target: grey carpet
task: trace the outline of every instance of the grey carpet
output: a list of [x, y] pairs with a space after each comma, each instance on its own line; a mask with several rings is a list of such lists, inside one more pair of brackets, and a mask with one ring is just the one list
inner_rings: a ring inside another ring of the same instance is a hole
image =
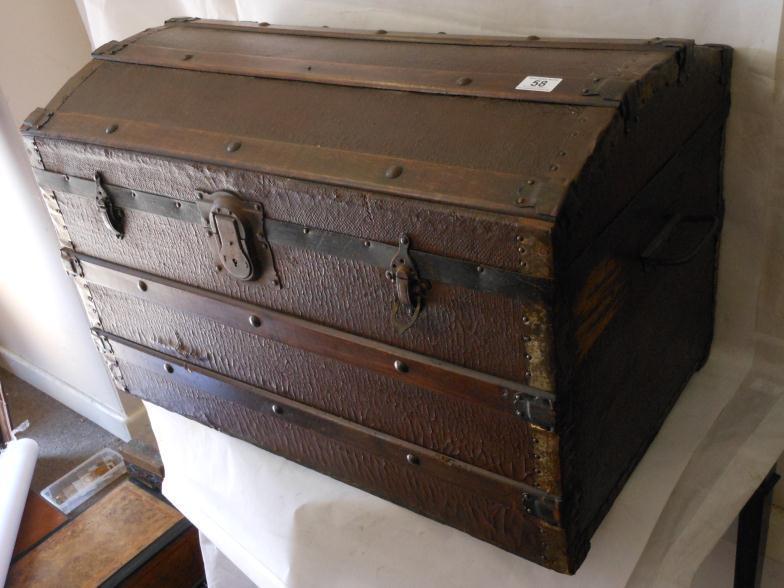
[[117, 450], [126, 446], [124, 442], [95, 424], [25, 382], [0, 368], [0, 378], [9, 408], [10, 416], [15, 426], [27, 419], [30, 423], [30, 428], [19, 436], [35, 439], [39, 445], [39, 457], [30, 488], [37, 493], [98, 451], [106, 447]]

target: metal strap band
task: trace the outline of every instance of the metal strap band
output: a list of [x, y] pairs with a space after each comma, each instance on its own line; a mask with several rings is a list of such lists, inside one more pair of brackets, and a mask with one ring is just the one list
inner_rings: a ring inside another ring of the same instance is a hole
[[[412, 254], [422, 277], [433, 282], [455, 285], [475, 290], [500, 293], [507, 296], [534, 301], [547, 300], [551, 291], [551, 280], [527, 277], [514, 272], [414, 250]], [[386, 269], [398, 250], [398, 246], [359, 238], [347, 234], [315, 229], [292, 223], [266, 218], [264, 222], [266, 237], [272, 246], [281, 245], [306, 249]], [[203, 219], [195, 202], [182, 200], [104, 183], [103, 187], [111, 198], [114, 206], [136, 210], [195, 224], [203, 224]], [[96, 187], [94, 180], [68, 176], [38, 169], [33, 169], [40, 187], [94, 199]]]
[[[358, 64], [206, 51], [163, 47], [145, 44], [130, 44], [117, 51], [106, 51], [92, 55], [95, 59], [120, 63], [155, 66], [186, 70], [347, 86], [448, 95], [502, 99], [519, 101], [618, 108], [625, 93], [616, 91], [606, 93], [597, 88], [597, 78], [564, 78], [552, 92], [526, 92], [515, 89], [521, 78], [519, 72], [502, 73], [468, 72]], [[625, 90], [633, 82], [619, 78], [606, 78], [603, 82], [615, 82], [614, 86]]]
[[[208, 318], [230, 327], [382, 374], [453, 398], [458, 397], [511, 415], [522, 399], [536, 400], [552, 406], [555, 397], [552, 393], [378, 342], [305, 320], [294, 316], [238, 301], [222, 295], [64, 249], [62, 256], [76, 258], [85, 281], [180, 311]], [[536, 424], [551, 428], [555, 419], [552, 408], [535, 416]]]
[[269, 414], [271, 418], [280, 419], [288, 424], [312, 430], [331, 439], [372, 453], [390, 461], [408, 463], [425, 473], [491, 497], [501, 503], [520, 500], [531, 515], [557, 526], [560, 522], [560, 498], [543, 492], [537, 488], [421, 447], [257, 387], [242, 382], [100, 330], [95, 330], [95, 335], [108, 341], [118, 359], [159, 374], [211, 396], [240, 404], [256, 411]]

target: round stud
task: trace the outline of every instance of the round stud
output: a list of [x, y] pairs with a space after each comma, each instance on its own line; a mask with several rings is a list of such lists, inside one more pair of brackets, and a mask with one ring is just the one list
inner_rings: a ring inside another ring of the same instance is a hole
[[378, 29], [376, 32], [376, 34], [378, 34], [382, 35], [387, 33], [387, 31], [383, 29]]
[[167, 363], [164, 363], [163, 367], [165, 372], [169, 373], [169, 374], [173, 373], [174, 369], [174, 368], [171, 364]]
[[419, 457], [414, 454], [410, 453], [406, 455], [406, 460], [409, 464], [414, 465], [419, 465], [420, 463]]
[[302, 231], [304, 234], [308, 234], [310, 231], [310, 229], [306, 227], [302, 229]]
[[[404, 245], [408, 245], [409, 243], [409, 239], [406, 235], [402, 235], [399, 240], [400, 244]], [[402, 262], [404, 260], [401, 260], [401, 264]]]
[[261, 27], [266, 27], [270, 26], [270, 23], [266, 22], [260, 22], [259, 25]]
[[106, 135], [107, 134], [111, 134], [115, 132], [118, 128], [118, 124], [112, 124], [108, 126], [107, 126], [105, 130]]
[[403, 170], [402, 166], [395, 165], [387, 168], [385, 172], [385, 177], [389, 179], [393, 179], [398, 177], [402, 174]]
[[408, 366], [403, 362], [400, 360], [395, 360], [393, 364], [395, 370], [400, 373], [407, 373], [409, 370]]
[[370, 247], [370, 245], [371, 245], [369, 241], [364, 241], [363, 244], [364, 247]]
[[483, 273], [484, 271], [484, 267], [480, 265], [476, 267], [476, 271], [479, 273]]
[[194, 56], [193, 54], [185, 54], [182, 59], [183, 61], [187, 61], [191, 60]]
[[139, 280], [137, 284], [138, 289], [143, 292], [146, 292], [148, 289], [148, 285], [143, 280]]
[[534, 41], [540, 40], [540, 37], [536, 35], [529, 35], [527, 38], [527, 40]]
[[457, 85], [461, 86], [465, 86], [471, 84], [473, 80], [471, 78], [467, 77], [461, 77], [456, 80]]
[[175, 203], [175, 207], [179, 209], [180, 208], [182, 207], [182, 203], [178, 201], [176, 202]]
[[277, 415], [281, 415], [283, 412], [283, 408], [276, 404], [273, 404], [271, 408], [273, 413]]
[[261, 319], [257, 316], [252, 314], [249, 318], [249, 323], [255, 328], [257, 328], [261, 326]]
[[241, 148], [242, 144], [242, 143], [238, 141], [234, 141], [227, 144], [226, 149], [227, 152], [235, 152]]

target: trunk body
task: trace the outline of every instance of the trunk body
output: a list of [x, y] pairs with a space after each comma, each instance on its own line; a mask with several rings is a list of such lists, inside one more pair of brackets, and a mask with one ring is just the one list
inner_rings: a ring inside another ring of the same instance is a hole
[[591, 536], [689, 378], [707, 357], [712, 333], [718, 238], [722, 215], [721, 167], [731, 51], [724, 46], [695, 46], [690, 40], [515, 39], [277, 27], [175, 18], [164, 26], [103, 47], [45, 108], [34, 111], [22, 127], [31, 161], [60, 238], [64, 265], [79, 287], [98, 344], [117, 387], [313, 468], [558, 571], [572, 574], [586, 556]]

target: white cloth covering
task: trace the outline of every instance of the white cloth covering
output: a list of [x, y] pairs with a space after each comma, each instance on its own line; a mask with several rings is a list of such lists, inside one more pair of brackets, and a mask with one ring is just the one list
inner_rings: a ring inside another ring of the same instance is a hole
[[441, 525], [161, 409], [148, 407], [166, 468], [165, 493], [238, 568], [259, 586], [323, 587], [430, 586], [495, 586], [535, 587], [688, 586], [695, 570], [782, 451], [784, 364], [784, 176], [778, 166], [784, 144], [780, 47], [783, 0], [626, 0], [503, 0], [481, 3], [470, 0], [331, 0], [271, 0], [262, 3], [249, 0], [77, 0], [94, 47], [161, 23], [166, 17], [184, 15], [292, 24], [432, 32], [637, 37], [670, 36], [733, 45], [736, 49], [726, 163], [727, 214], [723, 233], [716, 339], [709, 364], [695, 376], [593, 539], [592, 551], [575, 578], [550, 572]]

